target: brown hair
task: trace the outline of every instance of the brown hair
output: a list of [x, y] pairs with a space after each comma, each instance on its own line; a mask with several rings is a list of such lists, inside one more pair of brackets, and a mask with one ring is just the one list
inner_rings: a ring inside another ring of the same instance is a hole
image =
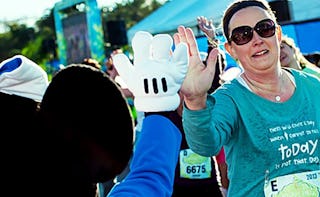
[[228, 40], [229, 42], [229, 36], [230, 38], [229, 31], [229, 24], [232, 17], [235, 13], [244, 8], [255, 6], [259, 7], [267, 11], [275, 22], [276, 22], [276, 18], [270, 6], [267, 1], [263, 0], [238, 0], [229, 5], [229, 6], [224, 13], [224, 15], [222, 19], [223, 29], [224, 35], [227, 41]]

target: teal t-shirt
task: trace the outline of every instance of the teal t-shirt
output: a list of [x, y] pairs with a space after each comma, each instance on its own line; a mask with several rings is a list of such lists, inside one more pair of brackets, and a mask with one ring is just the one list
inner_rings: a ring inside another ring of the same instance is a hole
[[317, 76], [319, 79], [320, 77], [320, 69], [317, 67], [312, 68], [310, 67], [306, 67], [302, 69], [304, 70], [303, 71], [310, 74]]
[[[222, 86], [207, 99], [207, 108], [197, 111], [191, 111], [184, 107], [183, 116], [183, 125], [190, 148], [195, 152], [204, 156], [216, 155], [223, 145], [224, 146], [228, 168], [228, 175], [230, 182], [228, 191], [230, 196], [260, 197], [265, 196], [280, 196], [295, 191], [297, 184], [300, 191], [315, 192], [320, 192], [320, 141], [320, 80], [300, 71], [290, 70], [295, 80], [296, 88], [294, 93], [288, 101], [281, 103], [272, 102], [255, 94], [239, 83], [236, 79]], [[286, 178], [281, 176], [288, 175]]]

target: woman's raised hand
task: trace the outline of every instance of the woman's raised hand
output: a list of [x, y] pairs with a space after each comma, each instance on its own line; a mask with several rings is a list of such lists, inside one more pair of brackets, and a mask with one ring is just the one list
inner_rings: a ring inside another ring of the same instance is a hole
[[174, 39], [175, 45], [179, 44], [181, 42], [186, 42], [189, 48], [189, 59], [188, 72], [180, 90], [183, 95], [184, 95], [185, 103], [190, 110], [196, 110], [205, 108], [206, 104], [207, 92], [211, 86], [214, 77], [215, 71], [215, 66], [217, 59], [218, 49], [213, 49], [210, 53], [208, 58], [207, 65], [204, 64], [200, 58], [199, 50], [197, 44], [195, 37], [191, 28], [186, 28], [183, 26], [179, 26], [177, 30], [179, 31], [173, 35]]

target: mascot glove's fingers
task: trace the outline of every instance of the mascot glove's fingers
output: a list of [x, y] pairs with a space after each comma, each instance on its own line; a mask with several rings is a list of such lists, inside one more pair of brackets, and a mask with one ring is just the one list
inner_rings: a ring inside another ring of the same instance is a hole
[[133, 67], [127, 57], [121, 56], [115, 56], [114, 63], [119, 74], [125, 81], [129, 89], [134, 93], [134, 105], [138, 111], [150, 112], [173, 111], [180, 105], [180, 98], [178, 93], [188, 68], [188, 49], [186, 44], [179, 44], [173, 54], [171, 50], [173, 43], [172, 38], [167, 34], [159, 34], [153, 37], [150, 33], [141, 31], [136, 33], [132, 41], [132, 45], [134, 54], [134, 63]]
[[132, 85], [130, 86], [135, 79], [133, 78], [135, 75], [135, 69], [128, 58], [125, 54], [115, 54], [117, 55], [113, 56], [113, 62], [114, 66], [121, 77], [127, 85], [130, 91], [134, 92], [133, 91]]
[[151, 54], [151, 50], [150, 50], [153, 37], [149, 32], [143, 31], [138, 31], [134, 36], [132, 40], [132, 48], [134, 52], [134, 60], [133, 58], [134, 64], [137, 67], [144, 64], [141, 63], [145, 61], [145, 60], [150, 58]]
[[155, 35], [152, 41], [152, 58], [156, 61], [169, 61], [169, 60], [171, 56], [171, 49], [173, 44], [173, 40], [170, 35], [166, 34], [158, 34], [156, 35]]

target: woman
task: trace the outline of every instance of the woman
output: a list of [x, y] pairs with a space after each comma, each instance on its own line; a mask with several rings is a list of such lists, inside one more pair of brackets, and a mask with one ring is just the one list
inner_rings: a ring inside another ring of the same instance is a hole
[[218, 50], [214, 49], [209, 55], [207, 67], [201, 62], [194, 35], [191, 29], [180, 26], [178, 32], [174, 35], [175, 43], [186, 42], [190, 46], [189, 69], [181, 90], [184, 95], [183, 125], [188, 143], [193, 151], [204, 156], [216, 155], [223, 145], [225, 151], [228, 168], [228, 175], [230, 182], [228, 190], [228, 196], [268, 196], [286, 194], [292, 192], [297, 196], [311, 196], [319, 191], [319, 168], [320, 148], [318, 144], [320, 136], [320, 104], [317, 100], [320, 96], [319, 86], [320, 82], [317, 78], [294, 69], [282, 69], [280, 62], [280, 45], [282, 32], [270, 7], [265, 0], [235, 1], [226, 10], [223, 17], [223, 30], [227, 41], [224, 46], [229, 54], [239, 61], [244, 71], [239, 77], [221, 86], [211, 95], [206, 94], [215, 72], [215, 63]]
[[281, 48], [280, 59], [281, 65], [284, 67], [289, 67], [294, 68], [300, 70], [302, 70], [307, 73], [313, 74], [319, 77], [320, 79], [320, 68], [308, 61], [300, 51], [300, 50], [295, 44], [294, 40], [291, 38], [287, 36], [282, 36], [282, 41], [280, 47]]

